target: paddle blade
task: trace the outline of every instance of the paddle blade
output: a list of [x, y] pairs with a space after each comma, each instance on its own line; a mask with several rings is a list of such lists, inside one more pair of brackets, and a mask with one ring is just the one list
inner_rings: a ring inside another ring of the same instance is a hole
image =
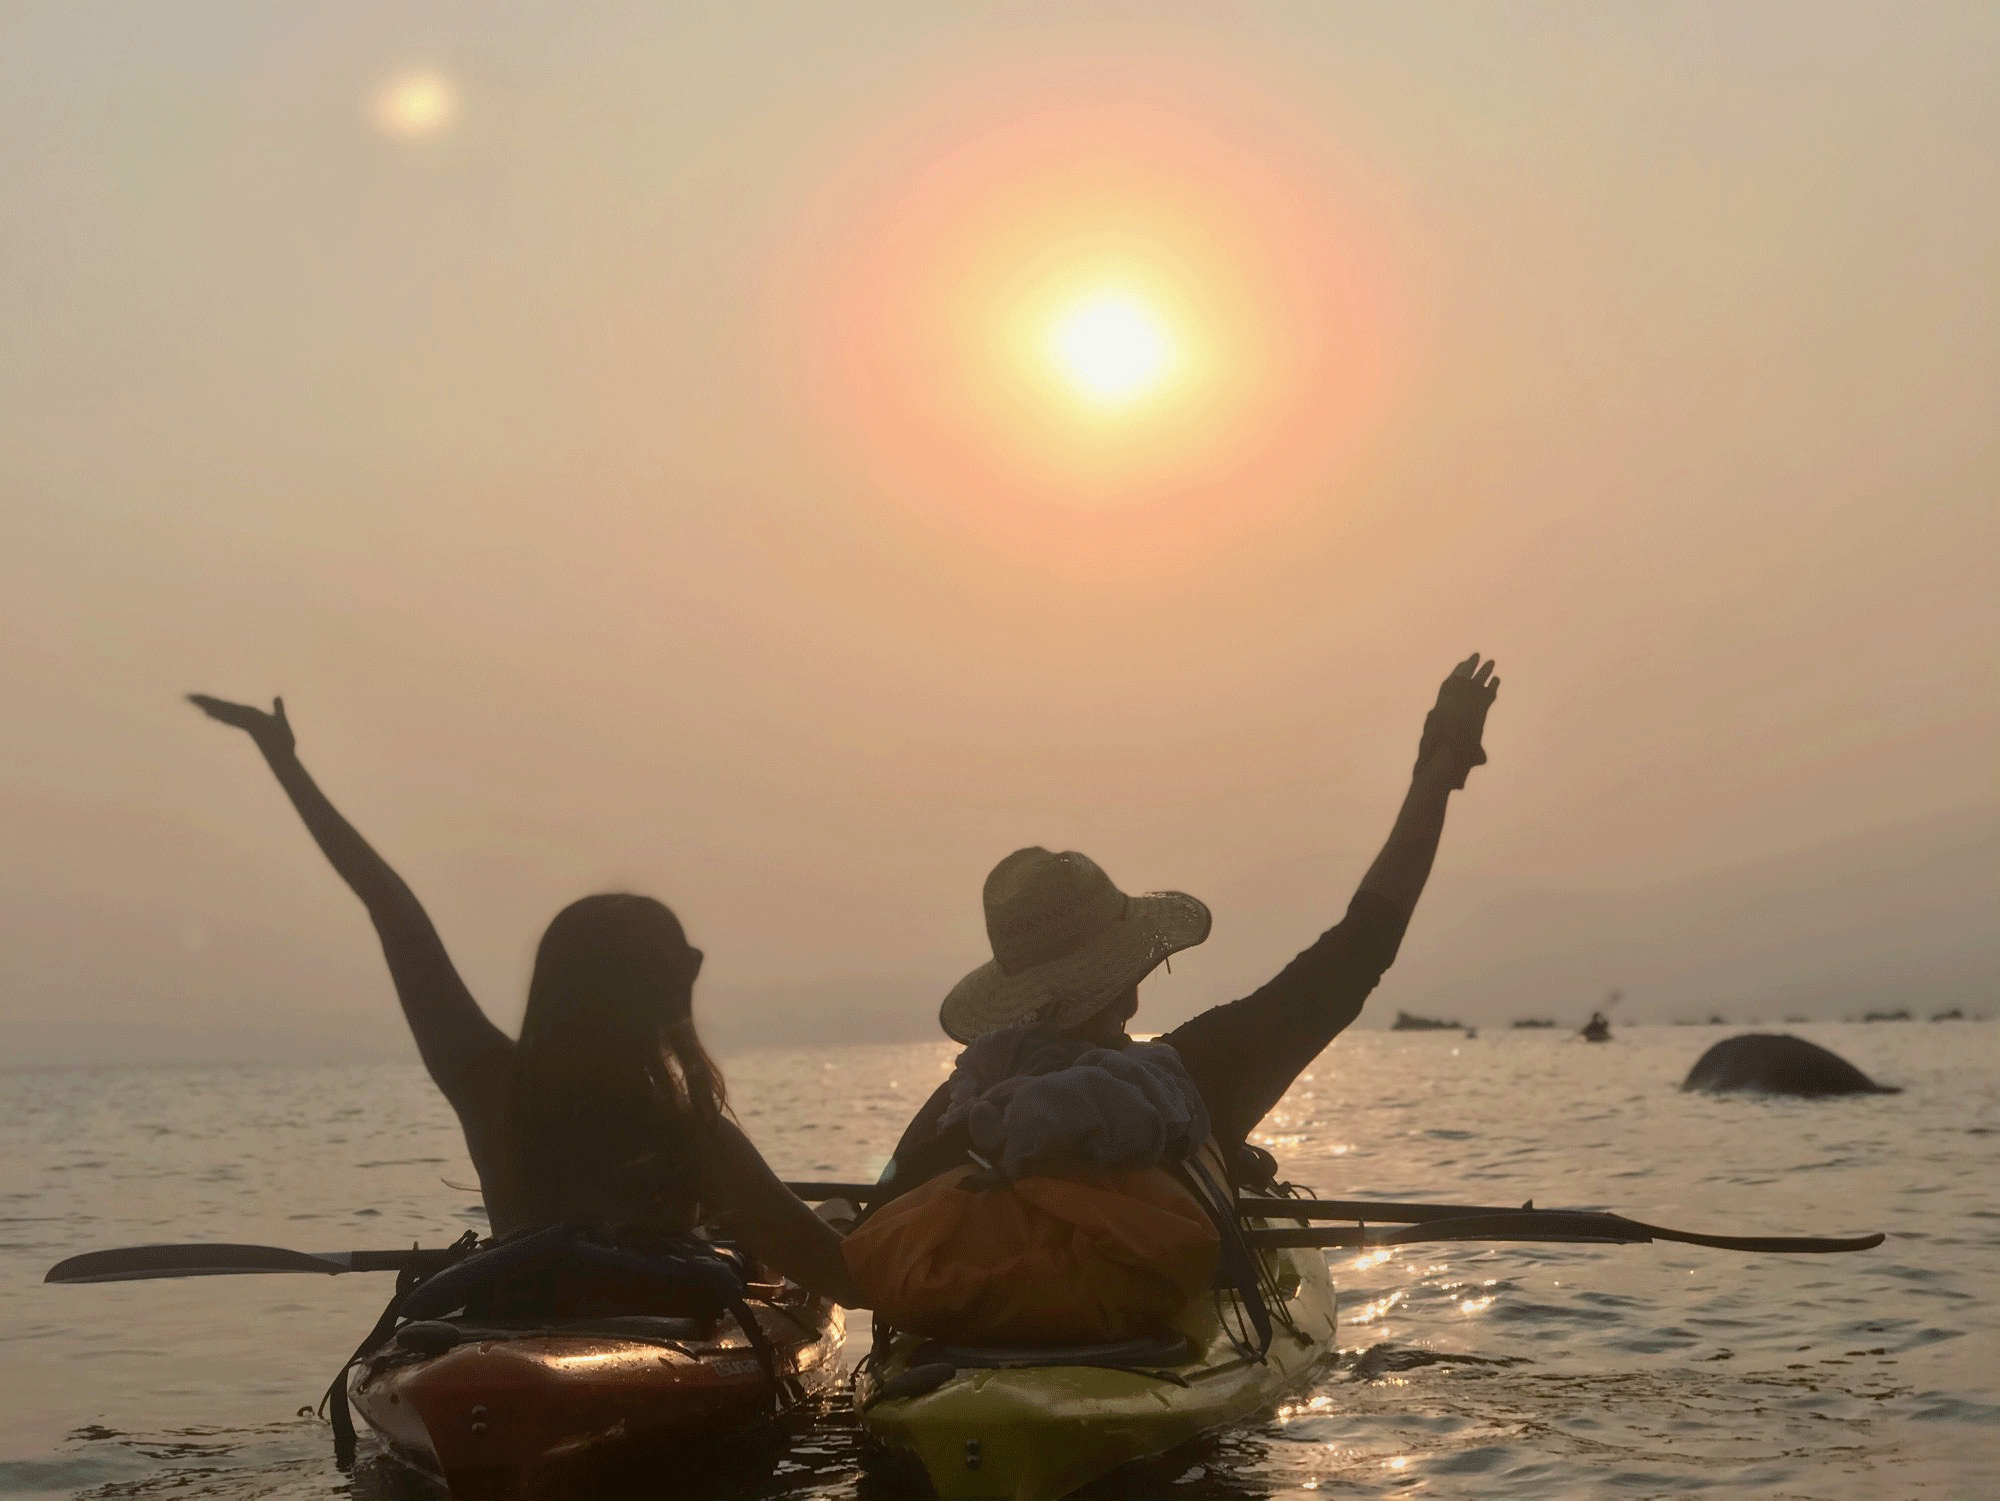
[[335, 1274], [361, 1269], [354, 1264], [353, 1253], [308, 1253], [275, 1247], [227, 1244], [142, 1245], [87, 1253], [65, 1259], [45, 1274], [45, 1283], [88, 1283], [196, 1276], [304, 1272]]
[[1712, 1235], [1680, 1231], [1647, 1225], [1640, 1225], [1653, 1239], [1735, 1251], [1784, 1254], [1801, 1253], [1815, 1254], [1847, 1252], [1871, 1249], [1883, 1243], [1887, 1237], [1879, 1232], [1857, 1237], [1745, 1237]]

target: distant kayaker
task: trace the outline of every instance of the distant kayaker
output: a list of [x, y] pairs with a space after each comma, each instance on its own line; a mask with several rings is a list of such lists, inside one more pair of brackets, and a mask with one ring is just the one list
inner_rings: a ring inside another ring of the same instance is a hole
[[[1394, 956], [1433, 865], [1450, 796], [1486, 758], [1481, 743], [1484, 722], [1499, 685], [1491, 663], [1474, 654], [1453, 668], [1426, 720], [1409, 791], [1387, 841], [1364, 876], [1344, 918], [1253, 995], [1202, 1013], [1159, 1039], [1173, 1048], [1204, 1102], [1214, 1135], [1239, 1177], [1250, 1175], [1242, 1150], [1247, 1136], [1333, 1038], [1353, 1021]], [[1001, 860], [984, 885], [984, 907], [994, 958], [958, 983], [941, 1005], [940, 1024], [953, 1039], [968, 1044], [997, 1031], [1034, 1023], [1100, 1048], [1124, 1048], [1141, 980], [1171, 954], [1205, 941], [1212, 921], [1207, 907], [1190, 895], [1168, 891], [1127, 897], [1086, 855], [1029, 847]], [[966, 1162], [968, 1146], [961, 1129], [939, 1129], [952, 1101], [945, 1085], [921, 1109], [896, 1147], [886, 1181], [902, 1192]]]
[[270, 712], [202, 695], [189, 696], [207, 715], [250, 734], [324, 854], [364, 904], [375, 926], [403, 1009], [426, 1067], [459, 1118], [495, 1236], [544, 1223], [599, 1226], [645, 1244], [684, 1235], [698, 1225], [721, 1222], [751, 1254], [804, 1286], [852, 1306], [859, 1298], [844, 1267], [838, 1234], [784, 1187], [728, 1113], [724, 1082], [699, 1041], [691, 1015], [693, 986], [703, 960], [668, 907], [646, 896], [589, 895], [557, 913], [538, 945], [520, 1041], [511, 1040], [485, 1016], [455, 969], [430, 919], [410, 888], [327, 800], [299, 761], [281, 698]]

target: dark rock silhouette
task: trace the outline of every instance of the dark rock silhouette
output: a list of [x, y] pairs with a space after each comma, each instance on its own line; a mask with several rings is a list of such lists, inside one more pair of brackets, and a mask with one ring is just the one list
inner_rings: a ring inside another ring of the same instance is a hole
[[1558, 1025], [1553, 1019], [1539, 1018], [1522, 1018], [1512, 1021], [1511, 1026], [1515, 1029], [1525, 1029], [1540, 1030], [1553, 1029]]
[[1682, 1088], [1716, 1093], [1745, 1091], [1811, 1097], [1872, 1093], [1901, 1093], [1898, 1087], [1879, 1085], [1838, 1055], [1804, 1039], [1782, 1034], [1744, 1034], [1718, 1042], [1704, 1053], [1687, 1075]]
[[1906, 1007], [1887, 1011], [1869, 1011], [1862, 1016], [1861, 1021], [1868, 1023], [1909, 1021], [1913, 1019], [1911, 1011]]
[[1601, 1012], [1593, 1012], [1589, 1020], [1580, 1031], [1580, 1036], [1585, 1040], [1591, 1042], [1608, 1042], [1611, 1038], [1610, 1024], [1607, 1017]]

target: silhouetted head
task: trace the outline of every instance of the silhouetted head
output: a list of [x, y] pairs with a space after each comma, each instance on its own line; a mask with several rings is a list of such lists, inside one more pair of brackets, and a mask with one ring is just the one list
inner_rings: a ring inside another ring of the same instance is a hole
[[508, 1121], [525, 1212], [533, 1222], [594, 1221], [686, 1227], [699, 1217], [703, 1159], [727, 1104], [722, 1079], [696, 1037], [691, 1015], [692, 987], [702, 962], [672, 911], [654, 899], [631, 895], [596, 895], [574, 902], [554, 918], [539, 945], [513, 1071]]

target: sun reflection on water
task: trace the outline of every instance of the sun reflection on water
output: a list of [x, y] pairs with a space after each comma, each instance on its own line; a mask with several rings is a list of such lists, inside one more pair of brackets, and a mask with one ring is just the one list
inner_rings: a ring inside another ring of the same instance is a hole
[[1402, 1288], [1363, 1305], [1347, 1322], [1357, 1325], [1364, 1325], [1376, 1322], [1391, 1310], [1405, 1301], [1406, 1293]]

